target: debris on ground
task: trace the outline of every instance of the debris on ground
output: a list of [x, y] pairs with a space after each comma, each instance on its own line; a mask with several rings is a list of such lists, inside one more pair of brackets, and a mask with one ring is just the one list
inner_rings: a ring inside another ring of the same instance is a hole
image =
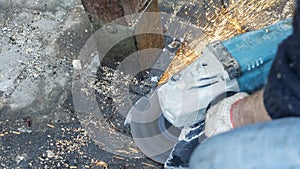
[[[142, 72], [143, 75], [132, 76], [120, 71], [116, 71], [106, 67], [100, 67], [95, 74], [88, 75], [92, 80], [86, 84], [94, 91], [82, 89], [82, 93], [96, 92], [102, 118], [86, 113], [82, 119], [75, 111], [72, 93], [72, 76], [75, 72], [83, 69], [85, 60], [79, 60], [78, 56], [87, 40], [94, 33], [80, 0], [52, 0], [41, 2], [34, 0], [16, 0], [12, 1], [0, 0], [0, 118], [0, 168], [104, 168], [147, 168], [151, 169], [162, 168], [163, 166], [145, 157], [137, 148], [128, 132], [124, 131], [123, 124], [125, 116], [118, 112], [127, 112], [130, 108], [130, 104], [124, 102], [124, 96], [130, 96], [133, 103], [140, 97], [150, 92], [155, 87], [163, 72]], [[194, 49], [196, 43], [205, 43], [215, 40], [226, 39], [248, 30], [254, 30], [291, 16], [293, 7], [292, 0], [284, 1], [280, 0], [260, 1], [262, 0], [231, 1], [228, 9], [213, 8], [208, 15], [201, 13], [199, 18], [193, 16], [198, 9], [205, 11], [211, 2], [197, 1], [189, 2], [177, 0], [176, 1], [160, 0], [159, 6], [163, 13], [174, 13], [174, 18], [179, 17], [198, 26], [206, 35], [201, 37], [187, 46], [182, 45], [182, 50], [178, 50], [176, 59], [160, 83], [189, 64], [197, 55], [198, 49]], [[168, 47], [177, 49], [181, 42], [174, 40]], [[208, 24], [208, 26], [196, 21], [203, 19], [204, 14]], [[94, 124], [90, 126], [85, 126], [86, 122]], [[95, 134], [89, 131], [100, 131]]]

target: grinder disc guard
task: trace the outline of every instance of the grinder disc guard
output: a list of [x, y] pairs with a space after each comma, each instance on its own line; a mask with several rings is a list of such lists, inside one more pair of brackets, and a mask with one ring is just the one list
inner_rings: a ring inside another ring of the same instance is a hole
[[155, 91], [150, 97], [151, 98], [143, 97], [141, 98], [130, 111], [132, 119], [131, 120], [131, 133], [133, 138], [135, 142], [139, 148], [145, 155], [154, 160], [158, 162], [163, 164], [167, 160], [174, 145], [178, 142], [178, 138], [180, 134], [181, 130], [173, 126], [166, 120], [162, 114], [161, 109], [159, 105], [157, 94]]

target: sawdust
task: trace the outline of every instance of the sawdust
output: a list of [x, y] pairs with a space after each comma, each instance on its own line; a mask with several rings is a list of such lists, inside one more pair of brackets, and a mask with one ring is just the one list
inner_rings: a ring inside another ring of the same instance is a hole
[[294, 3], [293, 0], [247, 0], [229, 0], [229, 7], [225, 8], [219, 8], [213, 5], [212, 1], [210, 2], [211, 6], [210, 8], [214, 8], [214, 10], [207, 10], [206, 17], [209, 21], [204, 24], [201, 20], [198, 21], [200, 29], [204, 30], [204, 35], [189, 44], [184, 44], [181, 48], [176, 54], [174, 58], [162, 77], [159, 82], [159, 86], [164, 83], [173, 75], [179, 72], [186, 67], [192, 63], [199, 55], [205, 45], [211, 42], [219, 40], [224, 40], [229, 39], [237, 35], [245, 33], [250, 31], [257, 30], [292, 16], [294, 7]]
[[154, 168], [158, 168], [152, 164], [147, 163], [143, 162], [142, 163], [142, 164], [148, 167]]
[[55, 126], [51, 124], [47, 124], [47, 127], [52, 128], [56, 127]]

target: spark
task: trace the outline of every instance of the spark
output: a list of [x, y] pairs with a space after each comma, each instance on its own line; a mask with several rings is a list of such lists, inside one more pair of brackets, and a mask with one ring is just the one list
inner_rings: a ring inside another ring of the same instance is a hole
[[[212, 1], [210, 7], [206, 11], [206, 17], [208, 21], [204, 23], [200, 20], [197, 22], [199, 27], [204, 33], [200, 38], [194, 40], [188, 44], [184, 44], [175, 55], [171, 63], [160, 80], [158, 84], [160, 85], [164, 83], [173, 75], [179, 72], [192, 63], [196, 59], [200, 56], [198, 53], [201, 53], [206, 44], [215, 41], [220, 40], [220, 41], [229, 39], [237, 35], [245, 33], [249, 31], [257, 30], [265, 27], [292, 16], [294, 7], [294, 0], [229, 0], [230, 5], [226, 8], [222, 8], [215, 6]], [[284, 7], [282, 9], [278, 9], [280, 5]]]

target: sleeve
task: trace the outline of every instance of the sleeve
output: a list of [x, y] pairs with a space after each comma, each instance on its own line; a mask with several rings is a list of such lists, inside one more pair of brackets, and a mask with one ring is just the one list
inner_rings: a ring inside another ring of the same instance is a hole
[[296, 116], [300, 116], [300, 0], [297, 0], [297, 8], [296, 8], [293, 20], [293, 26], [294, 30], [292, 35], [287, 39], [282, 42], [279, 46], [276, 57], [274, 61], [268, 77], [268, 82], [265, 87], [264, 92], [264, 102], [266, 109], [271, 117], [274, 119], [278, 118]]

